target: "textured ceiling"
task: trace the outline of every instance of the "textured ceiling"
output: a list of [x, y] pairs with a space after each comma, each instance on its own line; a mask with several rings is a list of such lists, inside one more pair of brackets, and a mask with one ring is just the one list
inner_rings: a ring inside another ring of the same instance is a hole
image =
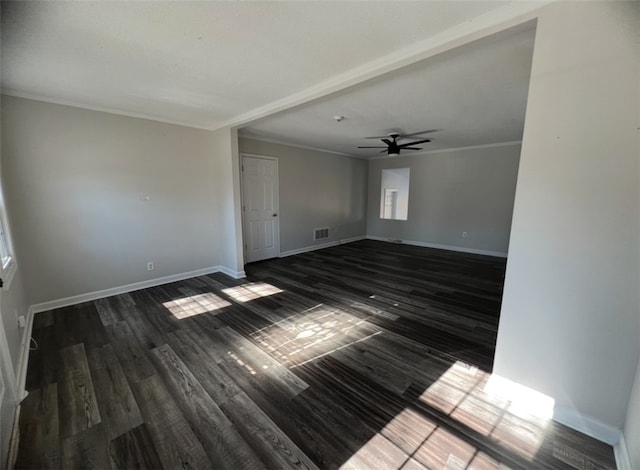
[[[280, 113], [254, 123], [240, 131], [241, 135], [285, 142], [363, 157], [380, 156], [380, 150], [356, 148], [365, 145], [385, 145], [375, 140], [364, 140], [366, 136], [385, 135], [390, 129], [399, 129], [407, 133], [430, 129], [442, 130], [428, 135], [433, 142], [419, 145], [425, 151], [521, 140], [523, 131], [535, 31], [534, 24], [525, 24], [449, 51], [303, 106]], [[341, 115], [346, 118], [339, 123], [333, 120], [334, 115]]]
[[[239, 116], [307, 89], [325, 81], [505, 5], [505, 1], [344, 2], [8, 2], [2, 1], [2, 89], [6, 93], [202, 127], [214, 128]], [[430, 119], [419, 124], [441, 126], [442, 111], [429, 113]], [[388, 118], [393, 124], [404, 125], [394, 114]], [[369, 113], [376, 105], [372, 103], [361, 113]], [[394, 92], [415, 94], [414, 88]], [[380, 112], [389, 114], [387, 107], [380, 104]], [[434, 82], [442, 91], [445, 84]]]

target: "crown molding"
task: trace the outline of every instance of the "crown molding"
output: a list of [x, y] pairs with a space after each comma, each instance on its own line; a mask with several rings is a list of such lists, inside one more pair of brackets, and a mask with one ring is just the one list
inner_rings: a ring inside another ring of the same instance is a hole
[[338, 155], [341, 156], [366, 160], [369, 158], [360, 156], [349, 154], [331, 150], [298, 144], [291, 143], [284, 140], [282, 140], [264, 137], [251, 135], [244, 135], [240, 134], [237, 136], [241, 139], [251, 140], [268, 143], [276, 144], [281, 145], [308, 150]]
[[[94, 111], [124, 116], [133, 118], [142, 119], [185, 127], [204, 130], [215, 130], [211, 128], [202, 127], [174, 121], [156, 119], [154, 117], [132, 113], [120, 112], [106, 108], [76, 104], [63, 100], [59, 100], [43, 98], [32, 95], [12, 92], [5, 90], [0, 90], [0, 94], [3, 95], [72, 107]], [[253, 135], [239, 134], [238, 138], [304, 149], [364, 160], [396, 159], [400, 156], [391, 156], [385, 155], [372, 157], [360, 156], [322, 148], [293, 143], [283, 140]], [[520, 145], [522, 141], [516, 141], [502, 142], [453, 148], [440, 149], [401, 155], [399, 158], [419, 156], [441, 153], [459, 151], [506, 146], [515, 145]]]
[[117, 115], [122, 116], [153, 121], [185, 127], [204, 130], [216, 130], [221, 128], [221, 126], [205, 126], [196, 124], [170, 120], [140, 113], [134, 113], [112, 108], [89, 105], [68, 100], [45, 97], [34, 94], [17, 92], [11, 90], [1, 89], [0, 94], [8, 96], [37, 101], [65, 106]]

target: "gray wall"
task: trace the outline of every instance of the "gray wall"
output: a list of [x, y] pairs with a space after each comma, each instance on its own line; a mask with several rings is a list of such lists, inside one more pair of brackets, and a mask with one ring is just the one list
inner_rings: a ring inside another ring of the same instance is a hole
[[[318, 244], [365, 235], [366, 217], [367, 162], [363, 160], [317, 151], [241, 138], [239, 144], [241, 153], [277, 157], [279, 167], [281, 252], [299, 249]], [[313, 242], [313, 228], [330, 227], [330, 238]]]
[[[520, 150], [520, 145], [499, 146], [434, 153], [422, 155], [412, 155], [371, 160], [369, 166], [368, 213], [367, 235], [446, 246], [465, 250], [506, 254], [509, 242], [509, 236]], [[410, 167], [409, 215], [406, 221], [380, 219], [381, 169]], [[462, 237], [462, 231], [467, 231], [467, 238]]]
[[[12, 97], [2, 97], [2, 155], [7, 202], [11, 209], [15, 242], [29, 303], [34, 304], [218, 265], [228, 261], [222, 254], [235, 240], [235, 233], [228, 234], [227, 220], [233, 216], [232, 181], [229, 145], [230, 131], [212, 132]], [[155, 271], [146, 271], [147, 261], [155, 262]]]
[[638, 91], [640, 64], [637, 37], [640, 4], [617, 2], [558, 2], [544, 8], [538, 22], [504, 293], [497, 343], [494, 372], [555, 398], [555, 418], [590, 432], [601, 433], [597, 421], [622, 430], [640, 351], [639, 274], [639, 214]]

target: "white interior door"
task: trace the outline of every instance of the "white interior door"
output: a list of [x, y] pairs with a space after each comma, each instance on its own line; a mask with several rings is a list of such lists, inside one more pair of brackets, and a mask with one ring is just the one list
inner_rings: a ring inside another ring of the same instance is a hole
[[243, 156], [242, 160], [243, 188], [243, 206], [244, 228], [245, 258], [246, 262], [252, 262], [279, 256], [279, 236], [278, 163], [276, 158], [249, 156]]

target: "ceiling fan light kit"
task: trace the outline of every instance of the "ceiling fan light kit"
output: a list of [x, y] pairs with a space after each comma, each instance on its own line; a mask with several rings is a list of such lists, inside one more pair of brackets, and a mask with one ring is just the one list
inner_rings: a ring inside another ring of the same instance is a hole
[[402, 150], [422, 150], [422, 147], [412, 147], [417, 144], [432, 142], [431, 139], [425, 139], [404, 143], [397, 143], [398, 139], [402, 139], [414, 136], [435, 132], [441, 129], [432, 129], [408, 134], [403, 134], [399, 132], [392, 132], [385, 136], [380, 136], [366, 137], [366, 139], [378, 139], [385, 143], [385, 146], [359, 146], [360, 149], [371, 148], [380, 148], [384, 149], [379, 153], [387, 153], [388, 156], [398, 156]]

